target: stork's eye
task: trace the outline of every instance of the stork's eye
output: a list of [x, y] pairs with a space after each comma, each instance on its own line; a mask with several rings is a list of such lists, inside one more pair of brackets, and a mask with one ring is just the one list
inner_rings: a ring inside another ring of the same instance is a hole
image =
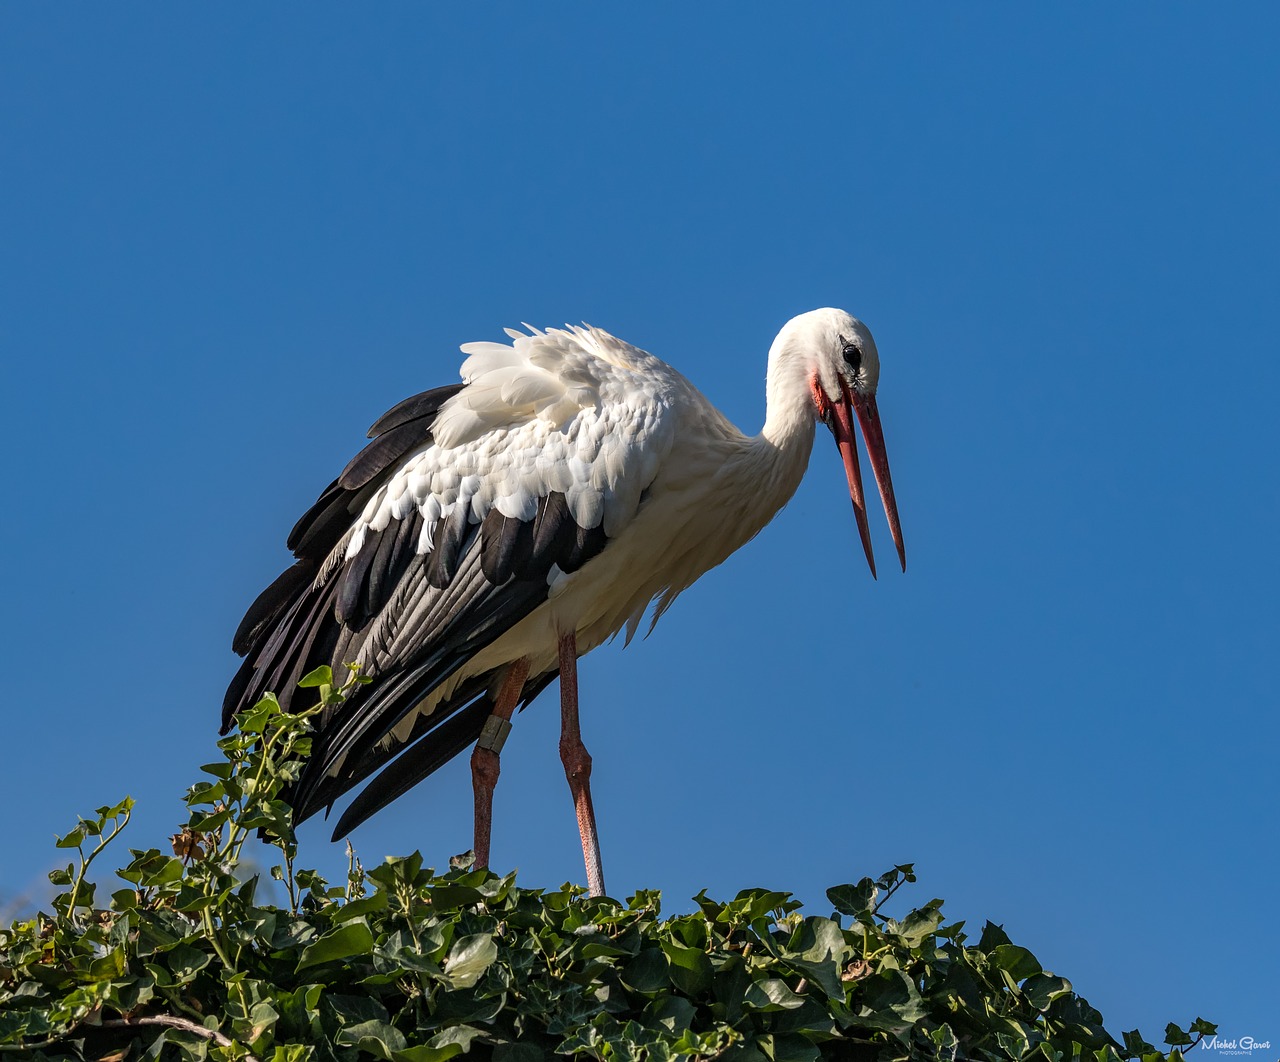
[[841, 335], [842, 351], [844, 360], [856, 377], [861, 371], [862, 352], [858, 346]]

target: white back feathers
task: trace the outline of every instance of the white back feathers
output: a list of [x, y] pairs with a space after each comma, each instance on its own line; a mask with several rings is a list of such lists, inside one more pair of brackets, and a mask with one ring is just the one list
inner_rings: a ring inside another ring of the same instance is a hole
[[469, 506], [468, 523], [479, 524], [494, 507], [506, 518], [532, 520], [540, 499], [552, 492], [563, 492], [576, 525], [588, 529], [603, 526], [606, 535], [613, 536], [633, 517], [643, 491], [650, 485], [675, 436], [671, 388], [651, 371], [662, 362], [600, 330], [586, 326], [525, 333], [508, 330], [512, 345], [478, 341], [460, 347], [468, 356], [459, 369], [466, 386], [442, 405], [431, 428], [432, 444], [413, 456], [366, 505], [347, 545], [346, 557], [354, 557], [363, 546], [365, 528], [380, 531], [416, 506], [425, 521], [419, 552], [431, 550], [437, 522], [448, 517], [456, 504]]

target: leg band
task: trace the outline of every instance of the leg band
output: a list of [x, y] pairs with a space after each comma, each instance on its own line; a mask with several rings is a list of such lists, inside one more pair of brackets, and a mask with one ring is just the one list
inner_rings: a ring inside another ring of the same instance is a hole
[[492, 714], [486, 719], [476, 746], [479, 749], [490, 750], [496, 754], [500, 753], [512, 728], [511, 722], [498, 714]]

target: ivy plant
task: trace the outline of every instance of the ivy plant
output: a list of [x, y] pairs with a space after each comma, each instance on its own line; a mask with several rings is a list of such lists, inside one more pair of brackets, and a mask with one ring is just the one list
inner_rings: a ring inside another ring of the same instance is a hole
[[[56, 842], [76, 858], [49, 876], [58, 890], [48, 909], [0, 930], [0, 1054], [21, 1059], [194, 1060], [297, 1062], [442, 1062], [454, 1058], [531, 1062], [558, 1056], [626, 1060], [723, 1059], [727, 1062], [815, 1062], [819, 1060], [1176, 1060], [1216, 1027], [1202, 1020], [1165, 1029], [1166, 1054], [1134, 1031], [1115, 1038], [1083, 997], [990, 922], [973, 941], [960, 922], [947, 923], [941, 900], [931, 899], [898, 920], [885, 913], [886, 901], [917, 880], [911, 864], [829, 889], [830, 914], [805, 914], [790, 894], [753, 888], [725, 902], [698, 893], [694, 912], [663, 917], [659, 892], [642, 890], [626, 900], [587, 897], [580, 887], [525, 888], [459, 858], [438, 874], [416, 852], [367, 870], [349, 849], [347, 880], [334, 884], [299, 865], [289, 806], [280, 796], [310, 750], [310, 716], [341, 699], [361, 678], [355, 669], [340, 681], [325, 667], [302, 680], [319, 702], [301, 714], [285, 714], [271, 694], [242, 716], [186, 799], [189, 817], [164, 848], [134, 849], [118, 876], [128, 885], [101, 902], [87, 872], [130, 821], [131, 799], [101, 807]], [[280, 854], [270, 873], [288, 898], [283, 906], [259, 900], [259, 876], [247, 872], [243, 844], [256, 831]]]

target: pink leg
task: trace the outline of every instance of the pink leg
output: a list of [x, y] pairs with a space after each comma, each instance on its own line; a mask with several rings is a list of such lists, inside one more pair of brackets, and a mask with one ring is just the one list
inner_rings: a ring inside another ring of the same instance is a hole
[[521, 659], [510, 664], [497, 698], [494, 709], [476, 746], [471, 761], [474, 795], [474, 867], [488, 867], [490, 854], [493, 792], [500, 773], [499, 753], [510, 726], [510, 719], [519, 700], [528, 675], [529, 665], [527, 660]]
[[562, 714], [561, 757], [575, 805], [590, 894], [595, 897], [605, 894], [597, 829], [589, 785], [592, 761], [581, 739], [579, 723], [576, 661], [577, 657], [575, 634], [560, 635], [558, 642]]

